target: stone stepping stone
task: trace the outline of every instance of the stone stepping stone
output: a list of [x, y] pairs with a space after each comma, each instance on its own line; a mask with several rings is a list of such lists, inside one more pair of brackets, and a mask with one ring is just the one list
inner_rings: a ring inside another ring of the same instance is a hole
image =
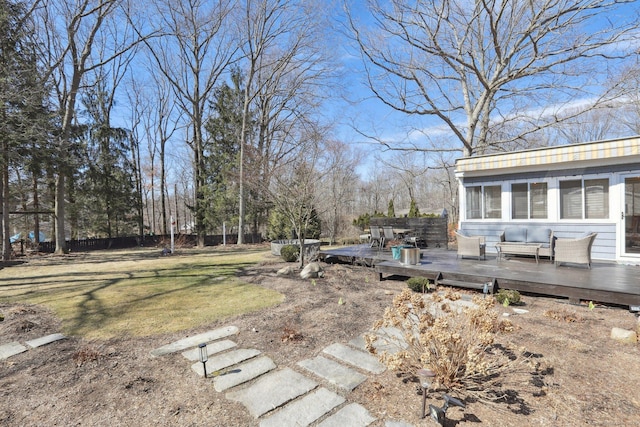
[[[207, 375], [211, 374], [215, 374], [219, 371], [259, 355], [262, 351], [254, 349], [240, 349], [231, 351], [209, 358], [206, 364], [206, 369]], [[192, 369], [200, 376], [204, 376], [203, 365], [199, 360], [192, 365]]]
[[234, 369], [214, 378], [214, 387], [217, 392], [221, 392], [254, 379], [276, 368], [275, 363], [269, 357], [263, 356], [241, 364], [234, 368]]
[[306, 369], [312, 373], [345, 390], [350, 391], [366, 380], [366, 376], [350, 368], [339, 363], [321, 356], [318, 356], [312, 359], [308, 359], [298, 362], [298, 365]]
[[24, 346], [17, 341], [12, 342], [0, 345], [0, 360], [3, 360], [26, 351], [27, 347]]
[[[376, 331], [370, 332], [372, 333], [378, 334], [379, 338], [374, 344], [374, 348], [379, 352], [385, 351], [388, 353], [392, 354], [408, 347], [403, 335], [399, 329], [391, 327], [383, 327]], [[366, 351], [366, 344], [363, 335], [350, 341], [349, 344]]]
[[63, 334], [59, 333], [56, 333], [32, 340], [26, 342], [31, 348], [35, 348], [52, 343], [53, 342], [67, 338]]
[[260, 427], [280, 427], [287, 426], [306, 427], [341, 404], [346, 400], [343, 397], [324, 388], [321, 388], [316, 391], [309, 393], [300, 399], [288, 404], [277, 412], [260, 422]]
[[377, 420], [362, 406], [356, 403], [352, 403], [339, 410], [338, 412], [332, 415], [319, 424], [318, 427], [343, 427], [347, 426], [352, 427], [365, 427]]
[[318, 386], [316, 382], [296, 372], [289, 368], [285, 368], [279, 371], [270, 373], [262, 377], [256, 382], [245, 388], [240, 390], [228, 392], [225, 397], [228, 399], [242, 403], [248, 410], [253, 417], [257, 418], [312, 390]]
[[326, 347], [323, 351], [324, 353], [330, 355], [339, 360], [361, 369], [368, 371], [375, 374], [382, 374], [386, 369], [385, 365], [378, 361], [376, 357], [370, 354], [353, 348], [340, 343], [336, 343]]
[[395, 421], [389, 420], [385, 422], [385, 427], [414, 427], [413, 424], [411, 424], [401, 421]]
[[150, 352], [151, 356], [157, 357], [185, 350], [197, 346], [202, 343], [206, 343], [218, 340], [238, 333], [238, 328], [234, 326], [228, 326], [200, 334], [177, 341], [155, 349]]
[[[219, 353], [234, 347], [238, 345], [230, 340], [223, 340], [221, 341], [217, 341], [213, 343], [207, 344], [207, 353], [209, 357], [214, 354]], [[182, 353], [184, 357], [191, 361], [199, 361], [199, 348], [195, 347]]]

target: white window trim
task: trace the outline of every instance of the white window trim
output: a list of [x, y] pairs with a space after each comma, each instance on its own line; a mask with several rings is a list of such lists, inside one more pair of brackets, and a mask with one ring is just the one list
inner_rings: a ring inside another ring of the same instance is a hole
[[[614, 193], [617, 189], [616, 185], [616, 181], [613, 173], [608, 173], [604, 174], [595, 174], [558, 177], [554, 179], [555, 183], [554, 187], [555, 193], [553, 198], [549, 200], [553, 200], [556, 206], [555, 212], [557, 221], [563, 223], [583, 223], [608, 224], [616, 222], [616, 220], [613, 209], [616, 205], [615, 200]], [[600, 179], [608, 179], [608, 218], [586, 218], [585, 199], [585, 181]], [[560, 181], [576, 181], [581, 180], [581, 190], [582, 218], [561, 218], [561, 211], [562, 207], [560, 201]]]

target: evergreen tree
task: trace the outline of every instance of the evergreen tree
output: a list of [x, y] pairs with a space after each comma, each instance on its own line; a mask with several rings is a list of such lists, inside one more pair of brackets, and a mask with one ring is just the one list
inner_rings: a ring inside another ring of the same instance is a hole
[[388, 204], [388, 208], [387, 217], [392, 218], [396, 217], [395, 216], [395, 211], [393, 199], [391, 199]]
[[25, 149], [35, 143], [43, 145], [47, 142], [37, 136], [42, 133], [37, 129], [47, 127], [42, 125], [42, 117], [46, 118], [47, 112], [43, 102], [45, 98], [44, 87], [40, 84], [35, 45], [32, 38], [34, 32], [26, 3], [0, 0], [0, 74], [0, 210], [2, 214], [0, 233], [2, 244], [2, 258], [7, 261], [11, 256], [9, 213], [12, 207], [12, 192], [10, 180], [10, 169], [23, 172], [28, 166], [28, 155], [36, 156], [34, 152]]
[[210, 231], [221, 226], [224, 221], [236, 222], [238, 214], [237, 187], [238, 160], [239, 148], [238, 144], [242, 121], [243, 91], [243, 78], [241, 72], [237, 69], [233, 69], [231, 78], [232, 86], [225, 83], [215, 89], [211, 106], [213, 113], [205, 125], [209, 137], [205, 148], [206, 184], [203, 190], [205, 199], [203, 204], [206, 208], [204, 215], [206, 227]]
[[129, 172], [134, 168], [131, 164], [129, 133], [126, 129], [112, 127], [109, 120], [111, 104], [101, 82], [97, 82], [82, 99], [90, 120], [85, 133], [86, 164], [81, 173], [80, 180], [80, 190], [77, 201], [81, 207], [81, 214], [85, 228], [100, 236], [111, 237], [135, 234], [137, 223], [135, 204], [136, 196], [133, 176]]
[[410, 207], [408, 215], [408, 217], [413, 218], [415, 218], [420, 217], [420, 213], [415, 201], [415, 199], [411, 199]]

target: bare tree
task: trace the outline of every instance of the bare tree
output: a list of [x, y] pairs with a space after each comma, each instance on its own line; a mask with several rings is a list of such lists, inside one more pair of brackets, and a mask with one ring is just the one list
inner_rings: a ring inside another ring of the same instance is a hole
[[390, 159], [380, 158], [378, 160], [379, 164], [384, 165], [390, 176], [400, 183], [406, 190], [407, 198], [403, 198], [396, 207], [405, 206], [408, 208], [410, 203], [417, 200], [418, 188], [418, 179], [426, 174], [429, 168], [425, 166], [424, 157], [422, 159], [422, 164], [419, 164], [420, 160], [420, 156], [418, 156], [414, 153], [406, 153], [395, 153]]
[[[443, 151], [462, 151], [465, 156], [483, 153], [510, 140], [522, 138], [554, 123], [572, 116], [564, 109], [582, 97], [584, 112], [618, 94], [602, 91], [602, 82], [607, 76], [608, 66], [629, 56], [635, 48], [634, 38], [638, 27], [636, 16], [620, 6], [631, 1], [601, 0], [442, 0], [392, 1], [367, 0], [374, 26], [366, 26], [350, 16], [349, 22], [359, 49], [365, 61], [368, 86], [378, 99], [391, 108], [409, 115], [431, 117], [444, 124], [457, 142], [443, 145], [441, 138], [430, 146], [402, 145], [386, 142], [388, 148], [404, 150]], [[519, 132], [505, 141], [492, 131], [506, 123], [518, 123]]]
[[204, 149], [206, 138], [204, 134], [204, 126], [212, 91], [226, 71], [236, 49], [232, 35], [226, 24], [233, 4], [230, 0], [211, 2], [204, 0], [156, 0], [147, 8], [152, 8], [157, 19], [153, 24], [159, 36], [146, 40], [146, 45], [158, 69], [170, 84], [176, 101], [188, 121], [187, 142], [193, 153], [195, 203], [193, 207], [195, 218], [195, 225], [199, 246], [204, 246], [204, 197], [202, 192], [205, 184]]
[[349, 208], [353, 209], [356, 197], [353, 188], [358, 181], [357, 168], [360, 164], [362, 157], [361, 153], [349, 147], [346, 143], [337, 141], [327, 141], [324, 145], [319, 164], [321, 171], [322, 177], [317, 186], [318, 198], [322, 201], [321, 205], [325, 207], [323, 214], [323, 231], [329, 235], [331, 245], [335, 242], [340, 233], [344, 231], [350, 222], [348, 216]]
[[300, 255], [299, 259], [300, 267], [304, 266], [305, 260], [304, 242], [307, 237], [307, 230], [314, 216], [314, 212], [319, 205], [317, 187], [317, 183], [321, 180], [320, 173], [316, 167], [320, 157], [322, 138], [317, 129], [301, 129], [296, 150], [291, 152], [274, 167], [273, 179], [268, 184], [263, 182], [262, 189], [269, 197], [276, 209], [282, 213], [289, 222], [298, 239], [300, 250]]
[[[66, 180], [72, 169], [69, 159], [73, 125], [76, 118], [76, 100], [82, 89], [85, 76], [131, 49], [137, 41], [128, 37], [131, 35], [123, 29], [119, 33], [103, 32], [105, 22], [112, 17], [120, 4], [121, 0], [80, 0], [72, 2], [61, 0], [42, 1], [42, 6], [36, 15], [39, 35], [41, 37], [43, 49], [40, 55], [47, 68], [46, 77], [56, 92], [60, 116], [60, 130], [58, 140], [59, 163], [56, 171], [55, 184], [55, 223], [56, 253], [67, 252], [65, 237], [65, 208]], [[96, 56], [95, 51], [104, 53]], [[119, 23], [120, 28], [127, 23]]]
[[623, 100], [624, 106], [615, 110], [615, 122], [618, 126], [621, 122], [624, 131], [633, 135], [640, 135], [640, 64], [635, 64], [623, 72], [620, 79], [623, 83], [625, 96]]
[[[321, 81], [326, 79], [332, 74], [328, 65], [326, 52], [322, 49], [324, 23], [324, 3], [299, 0], [246, 0], [239, 31], [244, 41], [242, 46], [246, 87], [243, 109], [243, 122], [240, 134], [239, 197], [239, 217], [238, 244], [243, 243], [244, 224], [246, 211], [245, 200], [245, 185], [249, 179], [254, 182], [269, 182], [272, 169], [295, 149], [299, 141], [289, 135], [304, 121], [313, 122], [312, 116], [320, 98], [317, 88]], [[247, 157], [246, 152], [251, 141], [251, 165], [252, 176], [246, 176]], [[251, 119], [255, 114], [255, 122]]]

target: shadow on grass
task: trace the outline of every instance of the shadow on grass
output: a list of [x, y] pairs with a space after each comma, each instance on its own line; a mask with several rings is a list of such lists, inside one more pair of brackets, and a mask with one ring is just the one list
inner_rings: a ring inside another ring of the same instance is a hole
[[[250, 261], [238, 256], [265, 251], [242, 251], [238, 249], [219, 253], [208, 251], [199, 252], [196, 256], [171, 256], [164, 265], [160, 263], [143, 264], [135, 263], [119, 268], [117, 259], [129, 262], [136, 259], [151, 259], [148, 255], [131, 257], [124, 254], [108, 257], [110, 262], [114, 262], [114, 269], [107, 271], [86, 271], [74, 272], [64, 271], [27, 277], [3, 279], [0, 289], [13, 290], [15, 294], [2, 299], [6, 301], [26, 301], [54, 308], [65, 321], [65, 329], [69, 335], [83, 334], [90, 330], [109, 329], [119, 322], [144, 322], [150, 319], [136, 317], [159, 312], [158, 319], [151, 319], [149, 323], [172, 324], [171, 313], [184, 309], [186, 318], [192, 318], [190, 303], [207, 303], [205, 310], [215, 310], [218, 303], [222, 312], [231, 308], [223, 306], [227, 297], [238, 300], [241, 305], [243, 299], [236, 296], [255, 291], [236, 282], [238, 277], [248, 270], [256, 261]], [[98, 265], [108, 261], [103, 258], [89, 264]], [[209, 312], [210, 318], [215, 319], [215, 313]], [[266, 299], [263, 294], [258, 301]]]

